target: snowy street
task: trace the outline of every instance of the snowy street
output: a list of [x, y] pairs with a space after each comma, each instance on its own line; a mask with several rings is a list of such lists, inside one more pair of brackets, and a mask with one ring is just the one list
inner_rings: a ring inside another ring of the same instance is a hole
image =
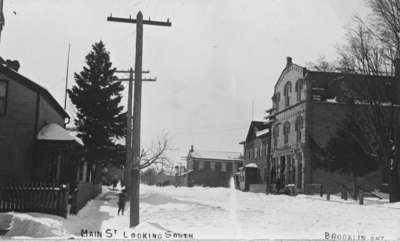
[[[141, 185], [141, 212], [140, 225], [133, 229], [128, 229], [129, 219], [129, 209], [125, 212], [125, 216], [117, 216], [117, 192], [105, 188], [103, 193], [94, 200], [90, 201], [77, 215], [71, 215], [66, 219], [50, 215], [35, 213], [24, 214], [20, 213], [6, 213], [0, 214], [0, 231], [11, 220], [9, 231], [6, 236], [15, 238], [38, 237], [51, 237], [68, 238], [72, 237], [101, 238], [140, 238], [137, 236], [158, 236], [163, 239], [178, 238], [211, 239], [233, 238], [254, 239], [258, 238], [281, 239], [325, 239], [325, 236], [352, 236], [353, 240], [364, 236], [367, 240], [373, 236], [377, 239], [400, 239], [400, 203], [390, 204], [367, 199], [363, 207], [350, 200], [345, 202], [334, 196], [331, 201], [326, 201], [317, 196], [310, 196], [300, 195], [293, 197], [282, 195], [267, 195], [259, 193], [242, 192], [226, 188], [180, 187], [160, 187]], [[129, 202], [125, 207], [129, 208]]]

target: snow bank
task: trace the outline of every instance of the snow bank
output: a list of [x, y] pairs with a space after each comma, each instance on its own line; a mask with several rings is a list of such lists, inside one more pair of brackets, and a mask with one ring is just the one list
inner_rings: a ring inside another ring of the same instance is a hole
[[19, 238], [68, 238], [72, 236], [65, 230], [62, 222], [56, 219], [47, 217], [42, 217], [44, 216], [38, 213], [38, 217], [31, 215], [33, 214], [12, 213], [7, 213], [6, 215], [12, 215], [12, 220], [10, 224], [9, 232], [7, 232], [6, 237]]
[[[195, 187], [161, 187], [141, 185], [140, 196], [140, 224], [134, 228], [129, 228], [129, 203], [126, 204], [126, 210], [124, 215], [117, 216], [118, 191], [109, 190], [88, 203], [77, 215], [72, 215], [65, 219], [55, 216], [39, 214], [21, 214], [13, 213], [12, 233], [6, 235], [14, 236], [64, 238], [72, 235], [80, 239], [83, 231], [89, 231], [100, 234], [101, 238], [108, 238], [109, 232], [113, 231], [111, 239], [137, 239], [141, 236], [157, 235], [156, 239], [164, 239], [170, 234], [185, 235], [190, 235], [195, 239], [296, 239], [311, 239], [324, 240], [326, 234], [343, 234], [355, 236], [364, 236], [368, 240], [373, 236], [383, 236], [384, 240], [400, 240], [400, 203], [389, 204], [383, 200], [366, 198], [365, 205], [359, 205], [353, 200], [344, 201], [333, 193], [329, 202], [325, 197], [303, 195], [291, 196], [244, 192], [223, 188]], [[98, 237], [92, 237], [88, 239], [98, 239]]]
[[[260, 193], [253, 193], [236, 191], [237, 206], [236, 215], [237, 221], [232, 221], [229, 216], [231, 209], [230, 196], [230, 190], [226, 188], [218, 188], [196, 187], [191, 188], [183, 187], [176, 188], [171, 186], [167, 187], [141, 186], [142, 197], [151, 194], [164, 195], [179, 201], [184, 201], [191, 204], [192, 210], [182, 208], [173, 210], [172, 205], [170, 209], [163, 207], [154, 207], [150, 210], [146, 205], [143, 210], [144, 217], [176, 231], [188, 231], [193, 233], [195, 238], [206, 239], [216, 239], [220, 238], [231, 239], [239, 238], [246, 239], [259, 239], [263, 238], [274, 239], [324, 239], [325, 232], [367, 236], [380, 235], [387, 239], [400, 239], [400, 233], [400, 209], [394, 209], [398, 206], [366, 199], [363, 207], [352, 200], [344, 201], [334, 195], [330, 196], [333, 201], [326, 201], [326, 197], [300, 195], [295, 197], [283, 195], [268, 195]], [[150, 214], [155, 215], [157, 210], [159, 216], [152, 218]], [[234, 227], [239, 227], [241, 231], [237, 233]], [[146, 204], [145, 200], [142, 204]]]

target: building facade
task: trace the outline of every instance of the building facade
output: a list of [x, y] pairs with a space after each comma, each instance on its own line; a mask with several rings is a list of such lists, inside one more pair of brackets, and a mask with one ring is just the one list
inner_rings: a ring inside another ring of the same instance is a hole
[[[241, 190], [248, 190], [249, 184], [269, 184], [269, 166], [270, 161], [271, 129], [271, 121], [251, 121], [250, 126], [244, 141], [240, 142], [243, 146], [243, 166], [240, 170], [240, 178], [239, 176]], [[253, 172], [254, 167], [256, 169], [256, 173]]]
[[[33, 181], [60, 181], [72, 164], [68, 163], [71, 152], [76, 143], [73, 137], [65, 137], [67, 132], [64, 128], [66, 119], [70, 117], [48, 91], [19, 73], [18, 72], [19, 64], [16, 62], [6, 62], [1, 59], [0, 68], [0, 185], [7, 184], [12, 184], [25, 183]], [[58, 137], [52, 136], [54, 134], [62, 134]], [[59, 133], [60, 130], [66, 133]], [[59, 130], [55, 133], [52, 131]]]
[[[340, 186], [337, 184], [351, 183], [350, 177], [329, 173], [319, 169], [314, 169], [311, 162], [313, 153], [310, 147], [310, 139], [321, 147], [326, 147], [330, 138], [334, 136], [345, 116], [355, 108], [362, 108], [363, 104], [350, 106], [345, 103], [337, 90], [338, 85], [342, 86], [351, 83], [364, 83], [371, 81], [382, 84], [394, 82], [395, 78], [390, 76], [378, 76], [312, 71], [293, 63], [292, 59], [288, 56], [286, 65], [274, 87], [273, 104], [272, 111], [268, 118], [273, 120], [271, 131], [271, 161], [269, 170], [272, 183], [294, 184], [299, 191], [304, 191], [305, 184], [318, 183], [333, 190]], [[380, 179], [369, 179], [376, 181]], [[370, 184], [373, 186], [378, 184]]]
[[203, 150], [195, 150], [193, 146], [192, 146], [187, 156], [187, 169], [189, 170], [188, 177], [188, 185], [191, 186], [196, 185], [200, 186], [221, 187], [228, 187], [231, 178], [234, 172], [236, 172], [242, 163], [241, 154], [240, 152], [211, 151]]

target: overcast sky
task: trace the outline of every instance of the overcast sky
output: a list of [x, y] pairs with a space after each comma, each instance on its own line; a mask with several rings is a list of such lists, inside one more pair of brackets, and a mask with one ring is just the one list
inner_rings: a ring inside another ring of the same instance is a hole
[[[142, 142], [149, 144], [164, 132], [168, 132], [174, 149], [170, 154], [174, 161], [185, 155], [192, 144], [198, 149], [233, 151], [243, 151], [239, 143], [245, 136], [252, 118], [252, 102], [254, 102], [254, 120], [260, 120], [271, 106], [273, 87], [285, 65], [286, 57], [291, 56], [296, 64], [303, 65], [320, 57], [335, 58], [335, 45], [344, 41], [344, 27], [350, 23], [353, 14], [365, 14], [364, 1], [360, 0], [239, 0], [235, 1], [221, 0], [84, 0], [4, 0], [5, 24], [0, 41], [0, 55], [5, 59], [18, 59], [21, 65], [19, 72], [48, 89], [59, 102], [63, 105], [68, 43], [71, 43], [69, 86], [73, 85], [73, 73], [81, 71], [85, 56], [95, 41], [103, 40], [110, 53], [114, 67], [126, 69], [134, 65], [135, 25], [111, 22], [107, 22], [105, 18], [111, 14], [116, 17], [134, 17], [140, 9], [145, 19], [162, 20], [170, 19], [173, 27], [144, 26], [144, 41], [143, 68], [151, 70], [151, 75], [157, 77], [157, 82], [143, 83], [142, 121]], [[70, 102], [66, 110], [73, 116], [73, 107]]]

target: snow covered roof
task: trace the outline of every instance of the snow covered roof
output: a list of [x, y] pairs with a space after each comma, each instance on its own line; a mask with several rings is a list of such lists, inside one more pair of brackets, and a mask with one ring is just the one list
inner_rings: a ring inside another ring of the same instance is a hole
[[241, 153], [239, 152], [217, 151], [199, 150], [195, 150], [190, 152], [190, 156], [194, 158], [206, 159], [227, 160], [242, 160], [240, 159]]
[[259, 137], [265, 134], [268, 134], [269, 133], [269, 129], [264, 129], [256, 132], [256, 137]]
[[268, 129], [272, 128], [271, 127], [271, 124], [272, 122], [268, 120], [264, 120], [260, 121], [251, 121], [250, 126], [246, 135], [246, 139], [238, 144], [244, 144], [254, 139], [255, 136], [257, 138], [269, 133]]
[[250, 168], [258, 168], [258, 165], [255, 163], [250, 163], [246, 165], [245, 166], [245, 167]]
[[51, 124], [48, 124], [43, 127], [42, 128], [37, 135], [37, 139], [39, 140], [43, 140], [64, 141], [75, 141], [83, 146], [83, 142], [78, 138], [73, 135], [72, 135], [66, 130], [59, 125], [54, 123], [49, 123]]

